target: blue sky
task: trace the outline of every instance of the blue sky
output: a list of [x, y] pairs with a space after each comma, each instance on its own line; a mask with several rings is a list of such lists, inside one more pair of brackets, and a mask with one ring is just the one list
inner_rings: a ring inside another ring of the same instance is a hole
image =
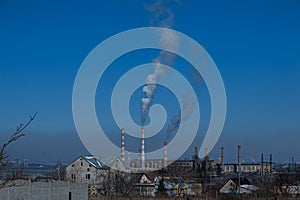
[[[9, 148], [10, 157], [26, 158], [38, 162], [54, 162], [60, 158], [66, 164], [81, 154], [87, 154], [77, 135], [72, 116], [72, 91], [76, 74], [82, 62], [91, 50], [101, 42], [111, 36], [125, 30], [151, 25], [152, 14], [145, 10], [145, 5], [154, 1], [143, 2], [135, 0], [123, 1], [119, 0], [107, 1], [50, 1], [46, 2], [36, 1], [12, 1], [2, 0], [0, 4], [0, 89], [1, 93], [0, 116], [0, 141], [6, 138], [14, 129], [19, 122], [26, 121], [29, 115], [37, 111], [39, 115], [30, 128], [26, 130], [27, 136]], [[175, 15], [173, 28], [190, 36], [204, 46], [217, 65], [224, 81], [227, 94], [228, 109], [225, 127], [217, 145], [210, 155], [218, 160], [221, 145], [225, 147], [225, 156], [228, 161], [236, 161], [237, 144], [242, 144], [243, 156], [246, 161], [259, 160], [261, 151], [267, 154], [273, 153], [274, 160], [279, 162], [289, 160], [293, 155], [298, 161], [300, 157], [299, 135], [300, 99], [299, 79], [300, 75], [300, 3], [295, 0], [286, 1], [250, 1], [246, 2], [236, 1], [193, 1], [167, 4]], [[130, 64], [148, 62], [156, 52], [136, 52], [123, 61]], [[203, 83], [199, 81], [199, 97], [202, 93]], [[209, 113], [204, 99], [202, 111]], [[116, 71], [112, 71], [108, 74], [108, 79], [113, 78]], [[176, 57], [175, 66], [179, 66], [182, 61]], [[192, 149], [184, 155], [190, 157]], [[203, 96], [208, 97], [204, 89]], [[122, 58], [118, 62], [122, 63]], [[185, 72], [187, 77], [189, 72]]]

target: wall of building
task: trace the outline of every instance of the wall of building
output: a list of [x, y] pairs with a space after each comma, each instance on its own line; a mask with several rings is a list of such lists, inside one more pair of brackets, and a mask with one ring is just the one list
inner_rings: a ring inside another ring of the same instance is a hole
[[101, 170], [96, 169], [96, 168], [87, 162], [87, 161], [80, 157], [66, 168], [66, 179], [72, 181], [72, 182], [83, 183], [87, 183], [91, 185], [92, 185], [96, 184], [97, 180], [97, 178], [99, 178]]
[[[258, 164], [241, 164], [241, 172], [244, 173], [249, 173], [256, 172], [260, 171], [260, 165]], [[237, 173], [239, 168], [238, 164], [225, 164], [224, 167], [223, 172], [226, 173], [233, 172]]]
[[86, 184], [72, 183], [64, 181], [48, 182], [32, 182], [29, 180], [18, 180], [8, 183], [5, 188], [0, 189], [0, 199], [11, 200], [21, 199], [24, 200], [62, 200], [60, 199], [69, 200], [88, 200], [88, 187]]

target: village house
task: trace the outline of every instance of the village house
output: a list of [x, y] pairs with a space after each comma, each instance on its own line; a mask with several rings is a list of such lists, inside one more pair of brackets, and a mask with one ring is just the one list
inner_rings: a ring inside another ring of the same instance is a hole
[[109, 162], [109, 161], [100, 160], [100, 159], [93, 156], [81, 156], [77, 158], [77, 159], [67, 166], [66, 171], [66, 179], [71, 181], [73, 182], [82, 183], [86, 183], [90, 185], [97, 185], [101, 181], [101, 177], [105, 176], [105, 174], [107, 174], [109, 170], [117, 170], [126, 171], [127, 169], [125, 165], [122, 160], [118, 157], [117, 157]]
[[141, 196], [151, 197], [155, 197], [157, 193], [159, 180], [160, 176], [159, 178], [155, 173], [151, 172], [147, 173], [139, 173], [135, 174], [134, 179], [133, 177], [133, 182], [136, 192]]
[[241, 178], [240, 179], [240, 188], [239, 185], [239, 179], [237, 178], [232, 178], [227, 181], [220, 190], [220, 193], [223, 194], [228, 194], [232, 193], [233, 194], [237, 193], [244, 194], [250, 194], [259, 189], [256, 186], [252, 185], [250, 181], [247, 178], [243, 177]]

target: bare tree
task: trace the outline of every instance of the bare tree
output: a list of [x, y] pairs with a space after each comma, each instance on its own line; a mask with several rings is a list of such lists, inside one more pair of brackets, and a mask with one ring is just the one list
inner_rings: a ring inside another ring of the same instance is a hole
[[280, 195], [284, 197], [287, 197], [292, 194], [296, 194], [299, 195], [300, 193], [299, 189], [300, 177], [300, 173], [298, 172], [288, 173], [290, 172], [282, 172], [278, 174], [277, 175], [273, 184], [276, 189], [277, 193], [278, 191]]
[[[24, 134], [23, 132], [31, 123], [35, 118], [37, 114], [36, 112], [33, 116], [30, 116], [29, 120], [24, 124], [21, 123], [12, 134], [11, 134], [9, 139], [4, 143], [0, 149], [0, 172], [4, 172], [3, 171], [8, 164], [8, 155], [6, 151], [7, 147], [21, 138], [25, 136], [25, 132]], [[20, 176], [16, 176], [16, 178], [13, 174], [12, 176], [4, 177], [4, 179], [0, 184], [0, 188], [4, 187], [8, 181], [19, 177]], [[17, 172], [16, 174], [18, 174]]]
[[116, 170], [110, 169], [105, 173], [101, 174], [98, 178], [100, 181], [100, 187], [99, 189], [101, 194], [105, 196], [128, 196], [133, 189], [131, 173], [123, 172]]

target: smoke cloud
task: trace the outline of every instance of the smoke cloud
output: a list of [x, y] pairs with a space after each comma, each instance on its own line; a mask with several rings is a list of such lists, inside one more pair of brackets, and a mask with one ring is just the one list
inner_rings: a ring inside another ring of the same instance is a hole
[[[147, 116], [148, 116], [149, 106], [152, 102], [157, 86], [157, 80], [165, 76], [169, 71], [163, 68], [158, 64], [164, 64], [172, 67], [176, 56], [173, 54], [162, 50], [156, 58], [152, 59], [153, 67], [153, 72], [146, 77], [145, 81], [146, 85], [144, 86], [142, 90], [145, 95], [141, 100], [142, 104], [142, 109], [141, 118], [142, 124], [144, 124]], [[150, 22], [152, 25], [157, 24], [161, 27], [168, 28], [172, 28], [174, 21], [174, 15], [171, 9], [167, 7], [163, 1], [158, 1], [158, 2], [151, 4], [145, 6], [145, 9], [152, 13], [153, 17], [152, 21]], [[160, 44], [163, 49], [171, 48], [175, 50], [178, 49], [179, 43], [179, 35], [165, 31], [158, 32], [160, 39]]]
[[[195, 98], [188, 94], [186, 94], [183, 98], [183, 102], [182, 109], [181, 113], [180, 113], [172, 118], [171, 121], [172, 122], [168, 125], [167, 132], [167, 140], [173, 132], [178, 128], [182, 120], [183, 123], [189, 119], [190, 119], [191, 115], [192, 115], [194, 106], [196, 103], [197, 102]], [[182, 119], [181, 117], [182, 114]]]

